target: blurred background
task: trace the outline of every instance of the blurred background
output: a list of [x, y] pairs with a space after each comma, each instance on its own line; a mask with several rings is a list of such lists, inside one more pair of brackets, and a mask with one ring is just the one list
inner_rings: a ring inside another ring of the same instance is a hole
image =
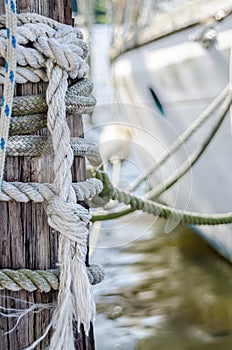
[[[103, 282], [94, 288], [98, 314], [95, 326], [96, 346], [98, 350], [151, 350], [155, 349], [164, 350], [232, 350], [232, 265], [214, 252], [192, 229], [180, 225], [168, 234], [164, 232], [165, 221], [144, 214], [136, 213], [120, 219], [94, 224], [92, 232], [91, 260], [104, 265], [106, 276]], [[151, 0], [123, 0], [119, 1], [97, 0], [72, 0], [74, 23], [82, 28], [90, 48], [90, 75], [95, 85], [94, 94], [97, 99], [97, 106], [93, 115], [84, 117], [85, 137], [98, 143], [106, 125], [114, 120], [115, 113], [124, 117], [118, 105], [117, 92], [112, 79], [111, 72], [110, 53], [117, 43], [138, 33], [138, 27], [145, 27], [161, 14], [180, 8], [188, 3], [194, 3], [194, 0], [167, 0], [163, 1]], [[120, 187], [124, 188], [143, 172], [143, 167], [133, 150], [121, 166]], [[144, 192], [144, 186], [139, 191]]]

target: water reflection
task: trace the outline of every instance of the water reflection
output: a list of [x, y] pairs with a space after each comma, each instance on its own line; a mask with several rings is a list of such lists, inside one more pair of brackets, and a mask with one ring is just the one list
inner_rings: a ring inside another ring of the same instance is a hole
[[192, 349], [210, 349], [215, 350], [232, 348], [232, 286], [231, 265], [214, 253], [208, 245], [189, 229], [179, 227], [171, 234], [161, 234], [162, 228], [157, 231], [157, 224], [155, 231], [123, 248], [108, 249], [104, 251], [107, 276], [103, 286], [97, 290], [98, 309], [99, 317], [96, 330], [98, 350], [112, 349], [131, 349], [142, 350], [160, 349], [164, 350], [175, 349], [181, 350]]

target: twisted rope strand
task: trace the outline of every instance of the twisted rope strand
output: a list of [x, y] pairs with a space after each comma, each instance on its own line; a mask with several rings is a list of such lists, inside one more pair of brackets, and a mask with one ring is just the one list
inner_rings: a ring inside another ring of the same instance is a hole
[[[4, 269], [0, 269], [0, 290], [8, 289], [6, 290], [16, 291], [25, 290], [29, 292], [33, 292], [37, 290], [48, 293], [52, 290], [59, 290], [59, 279], [60, 271], [52, 269], [48, 270], [38, 270], [22, 269], [16, 270]], [[102, 266], [97, 264], [91, 264], [87, 269], [87, 273], [90, 283], [93, 285], [100, 283], [104, 277], [104, 271]]]
[[[181, 179], [181, 178], [197, 161], [203, 153], [212, 140], [226, 116], [229, 109], [231, 105], [231, 94], [232, 96], [231, 88], [224, 90], [227, 91], [227, 96], [220, 95], [224, 97], [224, 101], [221, 100], [222, 103], [217, 114], [217, 119], [216, 123], [201, 145], [199, 145], [186, 161], [181, 166], [176, 173], [172, 174], [166, 181], [153, 189], [144, 196], [144, 199], [150, 199], [154, 200], [174, 184]], [[131, 208], [112, 213], [104, 214], [100, 216], [97, 215], [92, 218], [93, 221], [98, 220], [103, 220], [115, 219], [133, 212], [135, 210], [140, 210], [140, 206], [135, 208], [132, 205]], [[105, 178], [103, 176], [102, 180], [105, 184], [103, 191], [101, 195], [102, 200], [94, 199], [94, 203], [96, 200], [99, 206], [104, 206], [108, 200], [107, 198], [113, 198], [115, 191]], [[129, 198], [124, 204], [130, 204]], [[173, 143], [178, 145], [178, 140]], [[202, 221], [202, 224], [207, 224], [207, 222]], [[189, 220], [189, 224], [192, 223], [190, 218]], [[222, 217], [221, 223], [223, 223], [223, 219]], [[125, 192], [128, 193], [127, 189]], [[186, 131], [186, 136], [188, 133]], [[208, 222], [209, 225], [209, 219]]]
[[[216, 214], [206, 213], [199, 213], [178, 209], [165, 205], [160, 204], [150, 200], [143, 199], [133, 195], [128, 192], [120, 190], [114, 187], [110, 181], [107, 174], [99, 171], [94, 170], [93, 174], [104, 183], [104, 187], [101, 195], [104, 200], [104, 204], [111, 199], [116, 200], [120, 203], [123, 203], [131, 206], [125, 214], [127, 214], [135, 210], [142, 210], [142, 211], [152, 215], [161, 217], [162, 218], [169, 219], [191, 225], [213, 225], [232, 224], [232, 212]], [[121, 212], [114, 212], [107, 214], [99, 214], [93, 215], [91, 221], [93, 222], [98, 221], [115, 219], [121, 216]]]
[[[15, 182], [7, 182], [3, 181], [2, 186], [2, 191], [0, 191], [0, 201], [13, 201], [25, 203], [32, 201], [35, 203], [41, 203], [50, 199], [55, 193], [53, 184], [45, 183], [42, 184], [33, 182], [29, 183]], [[89, 198], [92, 198], [97, 195], [100, 194], [103, 188], [102, 182], [100, 180], [92, 178], [85, 181], [76, 183], [72, 183], [73, 188], [75, 192], [77, 202], [78, 201], [83, 201]]]
[[[30, 134], [35, 132], [47, 126], [47, 115], [45, 114], [47, 111], [47, 106], [45, 98], [45, 95], [30, 95], [32, 96], [15, 97], [13, 101], [12, 111], [12, 115], [10, 127], [10, 136], [15, 135]], [[70, 87], [69, 88], [66, 95], [66, 109], [68, 113], [76, 114], [91, 113], [95, 107], [96, 101], [94, 97], [91, 94], [93, 88], [93, 84], [88, 79], [84, 79], [79, 81]]]

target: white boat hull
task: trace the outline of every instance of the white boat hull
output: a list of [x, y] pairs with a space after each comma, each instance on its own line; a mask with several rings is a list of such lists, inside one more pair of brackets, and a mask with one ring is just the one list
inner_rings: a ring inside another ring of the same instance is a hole
[[[141, 154], [145, 168], [155, 161], [181, 133], [185, 130], [220, 92], [227, 85], [229, 78], [229, 50], [232, 43], [232, 32], [229, 27], [229, 23], [226, 19], [218, 36], [218, 51], [214, 48], [206, 50], [198, 43], [188, 41], [188, 37], [194, 29], [188, 29], [128, 52], [117, 58], [113, 63], [113, 79], [124, 116], [119, 120], [130, 124], [134, 141], [140, 145]], [[215, 213], [232, 212], [232, 140], [230, 118], [227, 116], [215, 137], [203, 155], [190, 171], [175, 185], [164, 194], [162, 199], [169, 204], [182, 209], [205, 213]], [[149, 178], [152, 187], [156, 186], [172, 173], [202, 141], [203, 136], [207, 133], [214, 120], [204, 125], [192, 140], [185, 145], [167, 164]], [[201, 226], [195, 228], [215, 249], [232, 262], [232, 225], [221, 225], [219, 226]], [[159, 106], [151, 93], [151, 89], [162, 104], [164, 109], [164, 116], [160, 115]], [[171, 230], [172, 226], [169, 222], [166, 230]]]

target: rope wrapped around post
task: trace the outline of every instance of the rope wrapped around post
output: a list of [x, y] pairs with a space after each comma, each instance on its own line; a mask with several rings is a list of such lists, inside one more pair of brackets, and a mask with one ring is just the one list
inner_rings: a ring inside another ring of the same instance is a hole
[[[8, 113], [7, 117], [12, 115], [11, 127], [8, 119], [3, 142], [1, 138], [1, 148], [4, 152], [1, 162], [2, 176], [9, 130], [8, 154], [17, 155], [16, 147], [21, 146], [20, 155], [24, 155], [31, 150], [27, 147], [29, 142], [40, 143], [44, 141], [43, 149], [47, 148], [49, 152], [53, 149], [54, 161], [54, 184], [28, 184], [3, 182], [0, 191], [0, 200], [15, 200], [25, 202], [31, 200], [40, 202], [44, 201], [44, 205], [48, 218], [49, 225], [54, 229], [60, 232], [59, 243], [59, 289], [57, 305], [50, 324], [54, 330], [50, 344], [50, 349], [65, 349], [74, 350], [74, 340], [73, 320], [77, 321], [78, 331], [82, 323], [87, 335], [90, 325], [95, 317], [95, 306], [89, 282], [93, 284], [100, 282], [104, 276], [102, 269], [98, 266], [86, 268], [85, 261], [87, 250], [88, 224], [91, 218], [89, 211], [76, 202], [78, 198], [82, 200], [97, 194], [102, 190], [101, 182], [93, 179], [82, 183], [72, 184], [71, 167], [73, 162], [74, 152], [82, 156], [88, 156], [95, 166], [100, 164], [101, 160], [94, 144], [78, 139], [71, 140], [69, 128], [66, 119], [66, 111], [78, 113], [88, 113], [92, 111], [96, 102], [91, 94], [93, 85], [86, 77], [88, 66], [85, 61], [88, 53], [88, 49], [79, 29], [64, 25], [50, 19], [34, 14], [21, 14], [16, 17], [14, 8], [14, 22], [6, 32], [5, 16], [0, 16], [0, 57], [7, 59], [10, 44], [8, 36], [10, 32], [10, 41], [15, 44], [11, 31], [16, 29], [17, 20], [17, 56], [10, 53], [11, 59], [8, 65], [10, 69], [10, 75], [5, 75], [1, 66], [0, 73], [0, 83], [5, 82], [5, 91], [11, 91], [3, 99], [1, 113]], [[6, 269], [0, 271], [1, 287], [12, 286], [16, 290], [23, 285], [29, 290], [34, 290], [36, 282], [41, 290], [48, 291], [48, 275], [51, 277], [53, 286], [58, 287], [54, 277], [57, 272], [52, 276], [50, 271], [34, 271], [24, 270], [14, 271]], [[46, 95], [16, 98], [12, 104], [13, 95], [12, 82], [23, 83], [28, 81], [33, 82], [43, 81], [47, 83]], [[41, 137], [28, 135], [46, 126], [51, 134], [48, 142]], [[41, 150], [36, 155], [36, 151], [31, 156], [44, 156]], [[12, 8], [13, 0], [8, 5], [8, 11]], [[68, 79], [72, 79], [72, 85], [68, 87]], [[37, 341], [29, 347], [33, 348], [39, 343]], [[30, 119], [32, 127], [28, 128], [27, 124]], [[11, 283], [8, 278], [15, 278]], [[14, 69], [17, 62], [17, 70]]]
[[[39, 290], [42, 292], [49, 292], [53, 289], [54, 290], [59, 290], [59, 280], [60, 270], [36, 270], [22, 269], [16, 270], [4, 269], [0, 269], [0, 290], [7, 289], [13, 291], [18, 291], [23, 289], [29, 292], [34, 292], [35, 290]], [[89, 280], [89, 282], [93, 285], [100, 283], [104, 277], [104, 271], [101, 265], [96, 264], [92, 264], [87, 267], [87, 273]]]

